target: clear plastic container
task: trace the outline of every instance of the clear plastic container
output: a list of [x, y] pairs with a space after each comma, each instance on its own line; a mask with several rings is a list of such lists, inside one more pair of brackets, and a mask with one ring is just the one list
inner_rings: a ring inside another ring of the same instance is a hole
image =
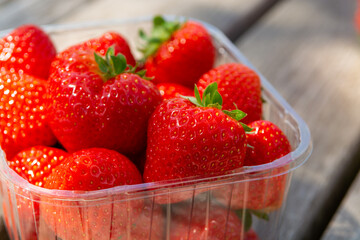
[[[64, 240], [75, 239], [180, 239], [179, 234], [190, 239], [256, 239], [249, 236], [255, 231], [259, 239], [277, 239], [291, 179], [292, 172], [306, 161], [310, 154], [312, 148], [309, 130], [304, 122], [260, 73], [263, 87], [263, 96], [266, 101], [263, 107], [264, 118], [273, 122], [281, 128], [287, 136], [292, 146], [292, 152], [285, 156], [271, 163], [252, 167], [244, 167], [226, 175], [199, 179], [184, 179], [180, 182], [160, 182], [118, 187], [96, 191], [88, 192], [50, 190], [31, 185], [8, 167], [2, 150], [0, 156], [1, 202], [3, 209], [2, 217], [11, 240], [24, 239], [60, 239]], [[117, 31], [127, 38], [136, 57], [137, 34], [139, 28], [147, 29], [151, 28], [151, 17], [145, 17], [140, 19], [124, 20], [114, 20], [105, 22], [44, 26], [56, 45], [59, 51], [71, 45], [92, 37], [99, 36], [107, 30]], [[256, 70], [231, 42], [217, 28], [203, 22], [211, 34], [217, 49], [216, 65], [231, 62], [241, 62]], [[253, 214], [251, 231], [244, 233], [250, 221], [249, 213]], [[198, 230], [206, 227], [209, 231], [200, 237]], [[257, 217], [261, 215], [269, 218], [267, 220]], [[234, 215], [240, 224], [234, 224]], [[2, 31], [0, 35], [4, 35], [8, 31]]]

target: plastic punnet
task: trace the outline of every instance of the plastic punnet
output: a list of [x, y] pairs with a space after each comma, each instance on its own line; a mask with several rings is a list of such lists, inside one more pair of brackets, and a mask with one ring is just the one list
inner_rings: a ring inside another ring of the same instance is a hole
[[[11, 240], [26, 239], [101, 239], [105, 240], [116, 239], [175, 239], [179, 231], [195, 240], [200, 238], [193, 232], [200, 226], [210, 229], [201, 239], [206, 239], [213, 229], [225, 229], [217, 239], [249, 239], [254, 230], [260, 239], [278, 239], [281, 216], [285, 206], [292, 173], [298, 167], [304, 163], [310, 155], [312, 147], [310, 133], [306, 124], [272, 86], [252, 65], [220, 30], [203, 22], [212, 36], [216, 49], [216, 65], [231, 62], [240, 62], [250, 67], [260, 75], [263, 88], [263, 97], [266, 101], [263, 107], [264, 119], [272, 121], [281, 128], [291, 142], [292, 152], [268, 164], [241, 168], [229, 174], [214, 177], [182, 179], [180, 183], [176, 181], [158, 182], [127, 186], [121, 186], [102, 190], [87, 192], [52, 190], [42, 188], [32, 185], [23, 179], [7, 166], [4, 154], [0, 151], [0, 191], [3, 210], [2, 217]], [[143, 18], [63, 25], [42, 26], [50, 35], [59, 51], [71, 45], [100, 35], [108, 30], [117, 31], [127, 38], [134, 53], [136, 52], [138, 28], [149, 29], [151, 25], [151, 17]], [[235, 226], [231, 225], [236, 213], [241, 225]], [[259, 186], [264, 190], [260, 193], [253, 190]], [[167, 16], [167, 18], [183, 20], [182, 17]], [[9, 30], [0, 32], [0, 36], [4, 36]], [[178, 203], [172, 203], [174, 199], [183, 200]], [[247, 229], [251, 218], [252, 229]], [[141, 209], [131, 210], [141, 205]]]

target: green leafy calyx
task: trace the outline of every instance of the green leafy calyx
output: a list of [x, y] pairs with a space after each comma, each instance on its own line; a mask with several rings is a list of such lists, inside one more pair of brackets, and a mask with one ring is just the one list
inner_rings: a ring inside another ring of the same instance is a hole
[[145, 59], [152, 55], [156, 53], [161, 44], [167, 41], [171, 38], [172, 34], [181, 27], [181, 23], [177, 21], [167, 21], [161, 16], [155, 16], [153, 20], [153, 28], [149, 37], [143, 30], [139, 30], [139, 35], [141, 39], [145, 41], [145, 44], [141, 47], [139, 49], [143, 54], [143, 58]]
[[[222, 104], [223, 102], [222, 97], [218, 91], [218, 86], [217, 82], [213, 82], [207, 86], [203, 93], [203, 96], [201, 97], [197, 86], [195, 85], [194, 89], [194, 93], [195, 97], [181, 96], [186, 99], [187, 99], [194, 104], [199, 107], [212, 107], [216, 108], [220, 110], [222, 109]], [[239, 121], [244, 118], [247, 114], [242, 111], [238, 109], [237, 109], [230, 111], [226, 110], [222, 110], [224, 113], [237, 121], [241, 124], [245, 131], [247, 133], [252, 131], [252, 128], [251, 128], [245, 124]], [[235, 104], [236, 108], [238, 107]]]
[[95, 52], [94, 53], [95, 60], [105, 79], [108, 80], [115, 77], [120, 74], [123, 73], [133, 73], [138, 75], [143, 78], [145, 78], [145, 70], [136, 71], [138, 65], [134, 66], [128, 64], [124, 55], [119, 53], [115, 57], [115, 51], [113, 46], [112, 46], [107, 49], [107, 51], [104, 58], [103, 57]]
[[223, 108], [222, 107], [222, 98], [219, 92], [217, 91], [218, 87], [217, 82], [215, 82], [211, 84], [204, 90], [202, 98], [201, 97], [197, 86], [195, 85], [194, 89], [194, 93], [195, 97], [193, 97], [183, 96], [183, 98], [187, 99], [194, 104], [199, 107], [213, 107], [219, 109]]

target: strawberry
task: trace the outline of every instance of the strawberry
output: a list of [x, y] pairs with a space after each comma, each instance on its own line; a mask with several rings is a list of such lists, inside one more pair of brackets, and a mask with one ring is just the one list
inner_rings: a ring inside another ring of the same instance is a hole
[[120, 53], [124, 55], [128, 64], [135, 66], [136, 63], [132, 53], [128, 44], [125, 38], [118, 33], [114, 32], [107, 32], [97, 38], [93, 38], [86, 41], [73, 46], [69, 48], [72, 51], [82, 51], [86, 50], [91, 49], [103, 56], [106, 54], [108, 48], [113, 47], [115, 55], [119, 54]]
[[[267, 210], [272, 210], [277, 209], [282, 206], [282, 201], [286, 185], [287, 175], [285, 173], [287, 166], [275, 168], [270, 173], [264, 173], [261, 180], [251, 180], [246, 183], [242, 182], [226, 188], [221, 191], [214, 191], [214, 195], [226, 205], [228, 202], [231, 195], [231, 203], [233, 208], [245, 208], [258, 210], [262, 209]], [[245, 160], [245, 166], [251, 166], [269, 163], [288, 154], [291, 150], [290, 144], [287, 138], [281, 130], [274, 124], [265, 120], [260, 120], [250, 123], [249, 127], [253, 128], [252, 134], [247, 134], [247, 141], [250, 146], [247, 150]]]
[[141, 49], [144, 55], [145, 60], [145, 67], [147, 71], [147, 75], [154, 78], [154, 82], [158, 83], [171, 82], [187, 86], [192, 88], [201, 75], [211, 69], [214, 63], [215, 55], [215, 49], [210, 35], [204, 27], [199, 23], [192, 21], [188, 21], [184, 23], [165, 21], [162, 17], [158, 16], [153, 19], [154, 26], [150, 37], [146, 36], [144, 32], [140, 30], [140, 37], [148, 43]]
[[176, 97], [185, 96], [194, 96], [193, 90], [192, 90], [189, 88], [178, 84], [172, 83], [160, 83], [156, 85], [158, 88], [164, 100], [169, 99]]
[[[107, 198], [102, 198], [91, 202], [75, 201], [71, 201], [52, 199], [42, 199], [44, 203], [41, 204], [41, 211], [46, 222], [61, 239], [116, 239], [126, 231], [128, 226], [134, 223], [143, 208], [143, 200], [139, 199], [135, 200], [124, 200], [129, 197], [125, 194], [116, 195], [112, 194]], [[133, 163], [123, 155], [115, 151], [101, 148], [91, 148], [82, 150], [75, 152], [66, 158], [61, 165], [57, 166], [46, 180], [44, 187], [50, 189], [91, 191], [105, 189], [125, 185], [130, 185], [142, 183], [141, 175]]]
[[244, 128], [238, 121], [241, 117], [236, 120], [226, 114], [232, 115], [236, 112], [230, 113], [221, 111], [221, 97], [217, 91], [217, 84], [215, 83], [209, 86], [201, 99], [197, 88], [195, 86], [195, 94], [196, 98], [192, 97], [184, 98], [175, 98], [165, 101], [157, 107], [149, 121], [148, 136], [147, 155], [144, 173], [144, 182], [153, 182], [180, 179], [191, 177], [203, 177], [223, 174], [227, 172], [243, 166], [246, 147], [246, 140]]
[[247, 150], [245, 161], [245, 166], [250, 166], [264, 164], [269, 163], [287, 154], [291, 151], [291, 146], [287, 138], [280, 128], [271, 122], [264, 120], [260, 120], [250, 123], [249, 126], [253, 129], [252, 134], [248, 134], [247, 137], [248, 144], [252, 147]]
[[122, 54], [114, 55], [114, 48], [110, 47], [107, 52], [105, 59], [98, 55], [91, 49], [78, 51], [71, 48], [59, 54], [52, 65], [52, 73], [49, 79], [49, 107], [50, 125], [58, 139], [67, 151], [72, 152], [85, 148], [98, 147], [112, 149], [127, 155], [133, 155], [145, 149], [146, 141], [146, 132], [148, 120], [155, 107], [162, 101], [160, 93], [154, 84], [142, 78], [143, 71], [135, 73], [135, 69], [126, 63], [126, 58]]
[[205, 201], [204, 203], [199, 202], [195, 202], [191, 209], [190, 204], [183, 204], [173, 207], [172, 218], [170, 233], [170, 240], [203, 240], [207, 239], [212, 240], [256, 240], [258, 239], [257, 234], [251, 229], [247, 231], [239, 218], [234, 212], [216, 205], [207, 205]]
[[202, 75], [197, 84], [201, 94], [209, 84], [216, 81], [219, 87], [219, 92], [223, 97], [223, 109], [232, 110], [237, 108], [246, 113], [247, 115], [242, 121], [245, 123], [249, 123], [253, 121], [261, 119], [262, 110], [261, 89], [261, 84], [259, 76], [252, 70], [243, 64], [237, 63], [227, 63], [219, 66]]
[[51, 173], [55, 167], [61, 163], [68, 154], [63, 150], [51, 147], [41, 146], [36, 146], [23, 150], [17, 154], [14, 158], [7, 162], [10, 168], [11, 168], [30, 183], [42, 187], [46, 179]]
[[47, 82], [39, 78], [25, 74], [13, 73], [4, 70], [0, 72], [0, 144], [6, 155], [8, 160], [12, 158], [19, 151], [32, 146], [41, 145], [49, 146], [55, 144], [56, 139], [47, 123], [45, 104]]
[[24, 25], [17, 28], [2, 39], [0, 39], [0, 70], [7, 69], [14, 72], [26, 73], [40, 78], [47, 79], [49, 75], [49, 71], [50, 65], [56, 54], [56, 49], [48, 35], [41, 30], [38, 26], [32, 25]]

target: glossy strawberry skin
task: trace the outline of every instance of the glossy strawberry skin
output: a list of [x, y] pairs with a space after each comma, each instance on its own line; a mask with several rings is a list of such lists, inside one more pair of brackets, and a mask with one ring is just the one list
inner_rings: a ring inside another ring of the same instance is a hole
[[47, 178], [52, 172], [55, 167], [62, 163], [63, 160], [67, 157], [68, 153], [60, 149], [55, 148], [51, 147], [41, 146], [35, 146], [30, 148], [23, 150], [8, 162], [9, 167], [11, 168], [30, 183], [34, 185], [42, 187]]
[[49, 70], [51, 62], [56, 54], [56, 49], [48, 35], [36, 25], [24, 25], [17, 28], [12, 32], [0, 40], [0, 70], [7, 69], [13, 72], [17, 72], [29, 74], [40, 78], [47, 79], [49, 75]]
[[114, 32], [106, 32], [101, 36], [97, 38], [93, 38], [79, 44], [75, 45], [69, 48], [73, 51], [78, 50], [76, 51], [81, 51], [91, 49], [104, 56], [106, 52], [109, 47], [113, 46], [115, 51], [115, 55], [120, 53], [124, 55], [126, 59], [128, 64], [135, 66], [136, 63], [132, 53], [128, 44], [125, 38], [118, 33]]
[[192, 88], [201, 75], [211, 69], [214, 63], [215, 55], [215, 49], [213, 45], [211, 37], [205, 28], [201, 24], [191, 21], [187, 21], [179, 30], [175, 31], [170, 39], [166, 42], [162, 44], [155, 54], [147, 59], [145, 65], [147, 72], [147, 76], [154, 77], [154, 82], [159, 83], [170, 82], [180, 84]]
[[[251, 180], [246, 183], [238, 183], [215, 193], [216, 198], [225, 204], [228, 203], [231, 195], [231, 201], [232, 207], [237, 209], [244, 208], [259, 210], [265, 210], [269, 211], [277, 209], [281, 207], [287, 182], [287, 175], [286, 173], [288, 166], [286, 165], [282, 167], [275, 168], [270, 172], [263, 174], [259, 180]], [[287, 138], [281, 130], [274, 124], [265, 120], [261, 120], [250, 123], [249, 126], [254, 129], [252, 134], [247, 134], [247, 138], [248, 144], [253, 147], [247, 149], [245, 160], [245, 166], [251, 166], [269, 163], [288, 154], [291, 150], [291, 146]]]
[[142, 178], [134, 164], [129, 159], [115, 151], [101, 148], [92, 148], [78, 151], [72, 154], [65, 159], [61, 165], [57, 166], [46, 180], [44, 187], [49, 189], [68, 190], [81, 190], [88, 191], [104, 189], [116, 186], [137, 184], [142, 182]]
[[[42, 199], [44, 204], [41, 204], [41, 210], [44, 215], [42, 216], [57, 235], [63, 239], [116, 239], [126, 231], [127, 227], [135, 222], [144, 207], [144, 203], [142, 199], [130, 201], [125, 194], [112, 194], [111, 196], [91, 202], [87, 205], [82, 200], [76, 201], [65, 201], [53, 199]], [[141, 175], [134, 165], [129, 159], [115, 151], [101, 148], [92, 148], [78, 151], [72, 154], [65, 159], [63, 163], [55, 168], [52, 174], [48, 177], [44, 186], [45, 188], [61, 190], [75, 190], [90, 191], [106, 189], [118, 186], [138, 184], [142, 183], [142, 179]]]
[[164, 100], [182, 96], [194, 96], [194, 94], [193, 90], [189, 88], [178, 84], [172, 83], [160, 83], [156, 85], [160, 92]]
[[144, 179], [145, 182], [153, 182], [174, 179], [182, 179], [188, 177], [200, 177], [223, 174], [227, 171], [242, 167], [245, 155], [246, 139], [244, 130], [238, 122], [226, 115], [218, 109], [208, 107], [202, 108], [197, 107], [188, 101], [182, 98], [175, 98], [163, 102], [154, 112], [149, 122], [148, 135], [147, 157], [145, 166]]
[[237, 63], [228, 63], [217, 67], [202, 75], [197, 84], [197, 85], [201, 94], [209, 84], [216, 81], [219, 87], [218, 91], [223, 96], [223, 109], [228, 110], [234, 110], [236, 107], [248, 115], [241, 122], [248, 123], [261, 119], [262, 110], [261, 89], [261, 84], [259, 76], [245, 65]]
[[170, 239], [175, 240], [203, 240], [207, 239], [212, 240], [257, 240], [258, 238], [256, 233], [251, 229], [244, 233], [244, 227], [241, 221], [236, 214], [232, 211], [216, 205], [210, 205], [208, 210], [207, 208], [207, 203], [195, 202], [191, 211], [190, 206], [184, 206], [185, 204], [180, 205], [174, 209], [172, 216], [172, 221], [170, 233]]
[[47, 82], [39, 78], [25, 74], [11, 73], [5, 70], [0, 72], [0, 144], [6, 155], [9, 161], [15, 154], [24, 149], [32, 146], [41, 145], [50, 146], [56, 143], [56, 139], [49, 126], [48, 125], [45, 106]]
[[253, 128], [252, 134], [247, 134], [247, 139], [248, 143], [252, 148], [247, 149], [245, 161], [245, 166], [251, 166], [269, 163], [287, 154], [291, 151], [291, 146], [288, 139], [278, 126], [269, 121], [263, 120], [258, 120], [260, 121], [255, 121], [249, 124], [249, 127]]
[[94, 59], [94, 50], [75, 51], [71, 48], [59, 54], [52, 65], [52, 73], [49, 79], [49, 106], [50, 125], [58, 139], [70, 153], [84, 148], [99, 147], [112, 149], [127, 155], [135, 154], [145, 149], [146, 141], [146, 132], [148, 120], [155, 107], [162, 101], [160, 93], [154, 84], [149, 81], [143, 79], [136, 74], [126, 73], [121, 74], [105, 82]]

